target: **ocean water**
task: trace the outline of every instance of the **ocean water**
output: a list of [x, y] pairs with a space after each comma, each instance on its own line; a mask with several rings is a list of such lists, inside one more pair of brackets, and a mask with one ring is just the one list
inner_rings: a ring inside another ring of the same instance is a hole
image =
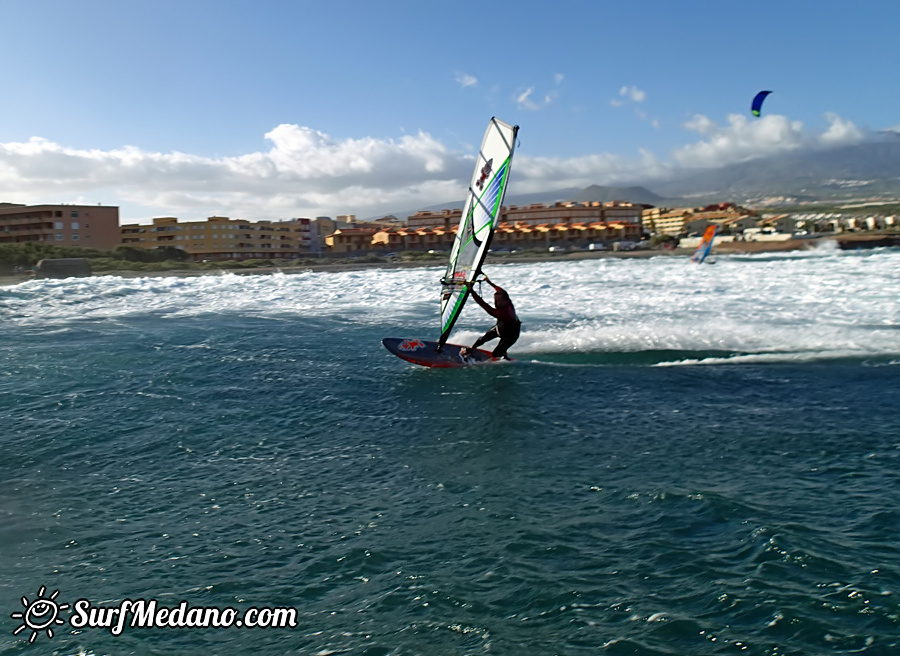
[[[713, 267], [674, 257], [493, 265], [488, 274], [509, 289], [525, 327], [511, 362], [457, 370], [428, 370], [398, 360], [380, 346], [382, 336], [436, 337], [438, 268], [282, 275], [44, 280], [0, 288], [0, 654], [205, 654], [502, 655], [900, 654], [900, 250], [823, 251], [719, 258]], [[294, 607], [297, 626], [286, 628], [125, 628], [122, 634], [68, 623], [77, 599], [112, 608], [125, 599], [155, 599], [164, 607]], [[55, 591], [60, 621], [52, 634], [12, 617]], [[491, 322], [474, 304], [466, 308], [452, 341], [470, 344]]]

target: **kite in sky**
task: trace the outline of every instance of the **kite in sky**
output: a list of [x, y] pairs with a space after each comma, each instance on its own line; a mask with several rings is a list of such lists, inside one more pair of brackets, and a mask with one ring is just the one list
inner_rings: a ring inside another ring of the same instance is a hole
[[754, 98], [752, 102], [751, 109], [753, 115], [757, 117], [761, 116], [761, 107], [763, 102], [768, 95], [773, 92], [769, 91], [760, 91]]

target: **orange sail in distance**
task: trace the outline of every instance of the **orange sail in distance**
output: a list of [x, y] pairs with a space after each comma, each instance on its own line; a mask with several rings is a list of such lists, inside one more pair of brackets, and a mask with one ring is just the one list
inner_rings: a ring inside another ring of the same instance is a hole
[[703, 262], [711, 250], [717, 229], [717, 225], [709, 225], [705, 231], [702, 239], [696, 250], [690, 259], [698, 264]]

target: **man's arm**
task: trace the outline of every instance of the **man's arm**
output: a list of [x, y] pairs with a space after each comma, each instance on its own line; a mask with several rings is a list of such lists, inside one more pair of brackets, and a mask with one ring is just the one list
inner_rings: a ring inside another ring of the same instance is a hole
[[492, 307], [486, 302], [475, 292], [473, 287], [473, 283], [469, 282], [466, 285], [471, 295], [475, 300], [487, 313], [493, 317], [497, 318], [496, 310]]
[[500, 291], [506, 293], [502, 288], [495, 284], [484, 274], [482, 274], [483, 276], [483, 280], [493, 287], [495, 291]]

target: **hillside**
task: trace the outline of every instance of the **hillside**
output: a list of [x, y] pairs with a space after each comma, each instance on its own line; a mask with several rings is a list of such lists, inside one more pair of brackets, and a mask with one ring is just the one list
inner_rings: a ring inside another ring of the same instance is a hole
[[641, 186], [621, 187], [608, 187], [597, 185], [591, 185], [568, 199], [578, 202], [595, 202], [628, 201], [634, 203], [642, 203], [656, 206], [667, 200]]
[[[601, 202], [620, 200], [666, 207], [683, 207], [715, 202], [731, 201], [751, 205], [765, 198], [788, 197], [801, 202], [817, 202], [828, 203], [861, 198], [900, 199], [900, 133], [886, 132], [869, 142], [830, 149], [800, 152], [762, 158], [712, 169], [689, 170], [667, 180], [637, 180], [633, 186], [610, 186], [592, 185], [583, 189], [573, 187], [543, 192], [506, 196], [505, 205], [551, 204], [558, 201]], [[436, 211], [462, 208], [463, 200], [390, 213], [402, 219], [419, 211]]]
[[900, 139], [889, 134], [876, 141], [826, 150], [820, 150], [763, 158], [719, 168], [694, 171], [666, 181], [654, 183], [654, 188], [663, 195], [716, 196], [728, 195], [730, 200], [756, 196], [792, 196], [807, 200], [832, 200], [864, 196], [900, 197]]

